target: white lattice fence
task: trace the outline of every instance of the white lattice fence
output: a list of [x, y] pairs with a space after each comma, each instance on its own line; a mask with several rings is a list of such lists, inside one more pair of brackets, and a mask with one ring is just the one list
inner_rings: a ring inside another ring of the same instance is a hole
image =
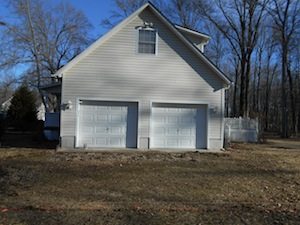
[[258, 132], [259, 132], [258, 128], [259, 128], [258, 124], [258, 120], [254, 119], [243, 118], [239, 117], [241, 118], [225, 118], [225, 138], [226, 142], [257, 142], [258, 140]]

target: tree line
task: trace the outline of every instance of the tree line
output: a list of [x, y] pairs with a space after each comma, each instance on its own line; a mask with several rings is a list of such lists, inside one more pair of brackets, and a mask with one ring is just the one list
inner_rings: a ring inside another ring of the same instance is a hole
[[[191, 0], [174, 0], [166, 1], [154, 0], [155, 5], [173, 22], [185, 27], [201, 31], [210, 35], [211, 39], [204, 53], [222, 70], [232, 79], [233, 83], [226, 95], [226, 117], [247, 117], [259, 119], [262, 130], [280, 133], [282, 137], [288, 137], [292, 135], [297, 135], [300, 130], [300, 47], [299, 43], [300, 35], [300, 2], [296, 0]], [[111, 17], [103, 20], [102, 24], [106, 26], [112, 26], [121, 19], [135, 10], [147, 1], [115, 0], [116, 10], [112, 12]]]
[[24, 83], [38, 92], [42, 101], [47, 110], [52, 99], [45, 99], [50, 97], [43, 93], [42, 86], [48, 83], [51, 79], [51, 75], [86, 48], [91, 42], [90, 33], [91, 25], [84, 13], [71, 5], [63, 1], [56, 5], [52, 5], [48, 2], [39, 0], [5, 0], [5, 6], [10, 15], [10, 19], [0, 17], [0, 52], [2, 56], [0, 59], [0, 74], [1, 78], [0, 89], [0, 100], [6, 99], [8, 95], [11, 95], [12, 89]]
[[[300, 129], [300, 48], [299, 44], [300, 30], [300, 1], [294, 0], [153, 0], [153, 2], [173, 23], [206, 33], [211, 36], [210, 43], [206, 46], [205, 53], [215, 64], [231, 78], [233, 82], [231, 87], [226, 94], [226, 116], [259, 118], [262, 130], [280, 133], [282, 137], [297, 135]], [[91, 43], [90, 33], [91, 25], [83, 13], [69, 4], [64, 3], [51, 7], [47, 6], [44, 1], [36, 0], [26, 0], [12, 1], [6, 0], [16, 19], [12, 21], [7, 21], [0, 17], [1, 53], [0, 66], [3, 74], [19, 65], [23, 65], [24, 71], [23, 81], [25, 79], [39, 90], [42, 83], [60, 68], [68, 61], [74, 57]], [[114, 6], [111, 16], [101, 21], [101, 25], [110, 28], [148, 1], [142, 0], [113, 0]], [[12, 76], [5, 76], [2, 82], [1, 95], [6, 86], [19, 79]]]

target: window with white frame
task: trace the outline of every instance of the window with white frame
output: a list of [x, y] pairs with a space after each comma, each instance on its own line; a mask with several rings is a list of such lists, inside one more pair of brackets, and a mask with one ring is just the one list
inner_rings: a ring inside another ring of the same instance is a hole
[[156, 54], [156, 44], [157, 40], [156, 30], [152, 28], [146, 27], [148, 28], [140, 28], [138, 31], [138, 53], [147, 54]]

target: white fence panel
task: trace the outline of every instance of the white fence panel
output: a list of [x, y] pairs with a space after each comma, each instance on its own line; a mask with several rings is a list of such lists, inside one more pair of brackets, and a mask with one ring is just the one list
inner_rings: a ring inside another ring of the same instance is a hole
[[225, 118], [225, 141], [228, 142], [258, 142], [258, 120], [254, 119], [244, 118], [239, 117], [241, 118]]

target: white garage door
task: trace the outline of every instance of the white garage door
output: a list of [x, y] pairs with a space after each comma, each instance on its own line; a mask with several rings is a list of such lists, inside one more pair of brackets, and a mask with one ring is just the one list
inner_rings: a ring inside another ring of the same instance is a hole
[[126, 139], [128, 130], [127, 127], [128, 110], [129, 106], [125, 104], [121, 104], [107, 103], [87, 101], [83, 101], [79, 106], [78, 131], [78, 141], [77, 143], [78, 147], [115, 147], [126, 148]]
[[167, 107], [166, 107], [152, 107], [152, 143], [151, 147], [156, 148], [196, 148], [196, 118], [197, 110], [194, 108]]

